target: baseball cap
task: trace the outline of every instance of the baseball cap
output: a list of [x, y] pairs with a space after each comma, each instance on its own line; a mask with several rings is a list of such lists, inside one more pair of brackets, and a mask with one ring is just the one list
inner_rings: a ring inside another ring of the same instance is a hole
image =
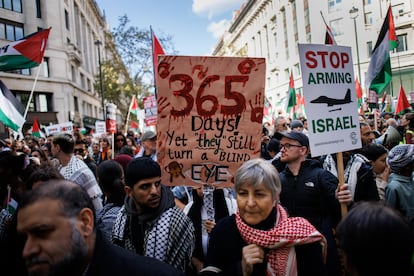
[[156, 133], [150, 130], [148, 131], [146, 131], [141, 137], [141, 141], [151, 140], [152, 139], [156, 137], [157, 136]]
[[273, 137], [267, 145], [267, 149], [268, 151], [279, 152], [279, 147], [280, 143], [279, 140], [278, 140], [274, 138]]
[[274, 136], [276, 139], [280, 140], [284, 137], [297, 141], [300, 145], [304, 146], [309, 147], [309, 140], [307, 136], [301, 132], [295, 131], [292, 131], [288, 132], [276, 132]]
[[304, 127], [303, 124], [301, 120], [293, 120], [290, 125], [290, 126], [292, 129], [295, 128], [300, 127]]

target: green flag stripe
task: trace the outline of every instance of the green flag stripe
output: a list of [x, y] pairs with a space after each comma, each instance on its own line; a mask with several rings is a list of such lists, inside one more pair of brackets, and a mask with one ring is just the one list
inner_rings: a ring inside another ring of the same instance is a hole
[[4, 113], [2, 109], [0, 109], [0, 120], [3, 124], [12, 129], [17, 132], [20, 126], [14, 122]]
[[0, 56], [0, 71], [6, 71], [24, 68], [31, 68], [39, 65], [39, 64], [21, 55], [3, 55], [5, 56]]
[[372, 81], [371, 84], [370, 89], [376, 91], [377, 94], [380, 94], [389, 84], [392, 78], [391, 69], [390, 57], [388, 55], [388, 57], [384, 62], [383, 66]]

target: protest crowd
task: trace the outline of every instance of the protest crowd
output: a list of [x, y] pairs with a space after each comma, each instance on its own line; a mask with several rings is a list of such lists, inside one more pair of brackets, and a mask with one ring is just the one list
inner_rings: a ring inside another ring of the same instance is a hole
[[[357, 113], [352, 66], [350, 48], [298, 43], [304, 89], [306, 93], [306, 116], [296, 111], [296, 95], [292, 72], [290, 77], [288, 110], [272, 114], [270, 120], [265, 117], [265, 58], [233, 57], [205, 57], [154, 55], [160, 61], [154, 62], [154, 97], [150, 112], [155, 123], [146, 125], [142, 133], [136, 128], [123, 131], [117, 125], [115, 111], [105, 113], [105, 130], [97, 133], [87, 133], [71, 127], [38, 137], [33, 131], [0, 140], [0, 274], [21, 276], [198, 275], [262, 275], [397, 276], [414, 275], [414, 113], [408, 101], [393, 112], [377, 112], [380, 106]], [[22, 131], [22, 126], [6, 120], [0, 106], [2, 124], [16, 132]], [[0, 80], [0, 91], [6, 89]]]
[[[359, 116], [362, 148], [344, 153], [345, 185], [338, 185], [336, 156], [328, 155], [311, 158], [306, 118], [291, 119], [281, 115], [274, 118], [274, 124], [266, 122], [263, 127], [260, 157], [245, 162], [235, 173], [233, 188], [166, 186], [161, 183], [162, 171], [156, 159], [157, 133], [149, 129], [141, 135], [133, 132], [97, 136], [74, 133], [58, 133], [42, 139], [27, 134], [23, 140], [1, 139], [0, 170], [2, 181], [0, 196], [3, 204], [0, 215], [0, 259], [17, 275], [105, 275], [116, 269], [130, 274], [139, 271], [159, 275], [263, 275], [270, 271], [278, 275], [387, 275], [412, 275], [414, 210], [414, 113], [410, 112], [398, 117], [384, 111], [378, 118]], [[209, 219], [203, 196], [209, 192], [213, 194], [213, 220]], [[348, 212], [341, 218], [341, 204]], [[110, 148], [114, 137], [115, 149]], [[127, 139], [135, 141], [127, 144]]]

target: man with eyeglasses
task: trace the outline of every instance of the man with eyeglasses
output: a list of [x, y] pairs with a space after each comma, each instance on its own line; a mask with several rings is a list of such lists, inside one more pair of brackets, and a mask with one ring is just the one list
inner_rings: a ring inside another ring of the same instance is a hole
[[102, 202], [103, 194], [93, 173], [84, 162], [76, 157], [74, 153], [75, 140], [71, 134], [65, 133], [63, 134], [58, 134], [53, 137], [51, 150], [53, 154], [60, 162], [59, 171], [65, 179], [72, 181], [83, 187], [88, 193], [92, 200], [96, 210], [99, 210], [103, 207]]
[[307, 136], [301, 132], [295, 131], [289, 132], [277, 132], [274, 137], [280, 141], [281, 162], [286, 164], [285, 169], [280, 173], [280, 177], [282, 185], [282, 191], [280, 197], [280, 202], [287, 210], [290, 216], [297, 217], [303, 217], [309, 220], [315, 227], [319, 231], [326, 237], [328, 243], [327, 268], [330, 275], [340, 275], [341, 268], [333, 231], [341, 217], [340, 208], [340, 203], [336, 197], [336, 191], [338, 183], [338, 179], [331, 173], [323, 169], [320, 162], [316, 160], [307, 158], [309, 147], [309, 140]]

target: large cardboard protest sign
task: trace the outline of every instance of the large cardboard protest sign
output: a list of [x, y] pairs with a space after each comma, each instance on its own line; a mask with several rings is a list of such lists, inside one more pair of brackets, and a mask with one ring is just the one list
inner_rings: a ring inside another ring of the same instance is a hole
[[353, 70], [351, 51], [351, 47], [325, 45], [307, 44], [299, 44], [299, 50], [303, 84], [303, 89], [307, 116], [311, 155], [317, 156], [356, 149], [361, 147], [358, 111]]
[[157, 137], [158, 160], [162, 170], [162, 182], [167, 185], [183, 185], [196, 186], [207, 184], [218, 187], [231, 187], [233, 174], [243, 162], [260, 156], [261, 136], [264, 99], [265, 59], [259, 58], [164, 56], [159, 58], [158, 73], [158, 102]]

